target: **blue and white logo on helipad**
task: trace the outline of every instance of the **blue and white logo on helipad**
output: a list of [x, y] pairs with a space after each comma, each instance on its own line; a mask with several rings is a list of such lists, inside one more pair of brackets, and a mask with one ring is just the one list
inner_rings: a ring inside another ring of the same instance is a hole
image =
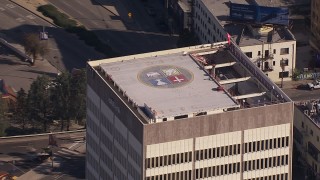
[[138, 75], [138, 79], [146, 85], [161, 88], [174, 88], [183, 86], [189, 83], [193, 80], [193, 74], [189, 71], [183, 68], [175, 66], [165, 65], [160, 65], [158, 66], [153, 66], [145, 69], [141, 71]]

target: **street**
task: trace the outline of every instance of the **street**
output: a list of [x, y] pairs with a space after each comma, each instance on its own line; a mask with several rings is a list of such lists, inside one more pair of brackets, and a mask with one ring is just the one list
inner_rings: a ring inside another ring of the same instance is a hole
[[[56, 135], [57, 147], [52, 147], [55, 167], [53, 173], [47, 173], [52, 171], [51, 160], [47, 160], [48, 162], [39, 160], [38, 154], [44, 150], [42, 149], [48, 147], [48, 135], [42, 136], [29, 137], [9, 139], [0, 139], [0, 171], [6, 171], [11, 173], [16, 176], [21, 176], [21, 178], [32, 176], [35, 174], [42, 174], [37, 176], [41, 179], [56, 179], [60, 177], [64, 179], [85, 179], [85, 143], [83, 140], [84, 132], [79, 132], [77, 133]], [[43, 163], [48, 165], [42, 167]]]
[[[177, 36], [171, 36], [164, 33], [160, 33], [155, 24], [155, 20], [146, 13], [141, 2], [137, 1], [138, 2], [123, 0], [119, 1], [107, 0], [99, 0], [95, 1], [91, 0], [70, 0], [66, 1], [62, 0], [49, 0], [49, 2], [69, 15], [82, 24], [90, 30], [96, 33], [101, 40], [113, 48], [114, 50], [122, 55], [127, 55], [148, 52], [173, 48], [176, 46]], [[132, 13], [132, 18], [128, 17], [128, 12]]]
[[51, 38], [47, 41], [49, 48], [49, 52], [45, 57], [47, 60], [61, 71], [70, 70], [73, 68], [81, 68], [85, 67], [85, 62], [89, 59], [100, 59], [105, 57], [105, 56], [97, 52], [91, 47], [87, 46], [84, 42], [78, 39], [75, 35], [68, 33], [62, 29], [54, 27], [49, 23], [20, 7], [14, 4], [7, 0], [6, 0], [0, 4], [0, 21], [1, 25], [0, 32], [0, 36], [7, 40], [10, 43], [21, 43], [23, 38], [25, 34], [30, 33], [38, 33], [44, 29], [48, 32]]

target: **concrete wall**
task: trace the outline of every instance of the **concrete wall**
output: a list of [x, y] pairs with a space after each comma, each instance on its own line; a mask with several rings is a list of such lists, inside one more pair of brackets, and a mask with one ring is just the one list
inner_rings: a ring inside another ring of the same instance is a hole
[[282, 124], [291, 123], [292, 125], [293, 117], [293, 103], [290, 102], [281, 104], [257, 107], [256, 108], [244, 109], [216, 114], [212, 115], [195, 117], [187, 119], [183, 119], [146, 125], [144, 131], [144, 145], [154, 144], [185, 139], [196, 137], [209, 136], [207, 135], [219, 134], [228, 132], [241, 131], [248, 129], [252, 129], [257, 128]]

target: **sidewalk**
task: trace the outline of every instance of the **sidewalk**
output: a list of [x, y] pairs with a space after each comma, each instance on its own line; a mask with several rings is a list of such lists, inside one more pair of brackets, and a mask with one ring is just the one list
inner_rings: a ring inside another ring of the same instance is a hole
[[[310, 83], [314, 80], [301, 80], [297, 81], [291, 80], [293, 81], [284, 81], [283, 83], [283, 87], [281, 89], [296, 89], [298, 86], [303, 85], [307, 85], [305, 84]], [[281, 86], [281, 82], [275, 82], [276, 85], [280, 88]]]
[[[35, 168], [18, 177], [17, 179], [19, 180], [23, 180], [32, 179], [36, 180], [44, 178], [47, 176], [52, 175], [54, 175], [55, 172], [53, 172], [52, 165], [52, 164], [51, 160], [47, 160], [47, 161], [41, 164]], [[60, 160], [60, 158], [56, 157], [54, 157], [54, 161], [53, 166], [55, 168], [59, 168], [61, 163]]]

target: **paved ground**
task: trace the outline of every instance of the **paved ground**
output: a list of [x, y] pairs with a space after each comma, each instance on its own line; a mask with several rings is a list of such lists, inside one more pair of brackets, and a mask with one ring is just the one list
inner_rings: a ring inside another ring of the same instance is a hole
[[41, 60], [37, 61], [35, 66], [30, 66], [30, 63], [22, 61], [22, 60], [17, 57], [10, 51], [6, 48], [4, 47], [0, 47], [0, 79], [4, 79], [6, 84], [12, 87], [17, 91], [21, 88], [22, 88], [27, 91], [30, 87], [30, 84], [40, 75], [47, 75], [52, 77], [56, 76], [58, 70], [45, 60]]
[[52, 171], [51, 162], [50, 160], [42, 161], [38, 159], [38, 154], [44, 150], [42, 148], [48, 147], [48, 135], [31, 137], [8, 139], [0, 139], [0, 171], [6, 171], [11, 173], [16, 176], [20, 176], [20, 179], [55, 179], [60, 176], [64, 179], [84, 179], [85, 177], [84, 171], [85, 165], [85, 140], [83, 142], [84, 132], [77, 133], [56, 135], [57, 147], [53, 147], [54, 165], [54, 170]]
[[[122, 55], [126, 55], [168, 49], [176, 47], [177, 35], [171, 36], [169, 34], [160, 32], [156, 22], [160, 22], [161, 14], [156, 17], [152, 17], [148, 15], [141, 1], [121, 0], [70, 0], [66, 1], [62, 0], [47, 0], [52, 4], [78, 21], [90, 30], [94, 32], [98, 35], [99, 39], [111, 46], [114, 50]], [[131, 18], [128, 17], [128, 13], [132, 14]], [[157, 11], [162, 12], [162, 11], [157, 9]]]
[[[45, 56], [43, 62], [41, 57], [36, 62], [36, 66], [32, 67], [27, 63], [19, 60], [12, 52], [6, 51], [2, 48], [0, 50], [0, 78], [5, 80], [6, 83], [18, 91], [21, 87], [28, 91], [30, 85], [35, 78], [39, 75], [45, 74], [51, 76], [55, 76], [58, 71], [63, 71], [70, 70], [73, 68], [84, 68], [85, 64], [88, 59], [97, 59], [104, 58], [105, 56], [97, 52], [91, 47], [85, 45], [83, 41], [79, 40], [78, 37], [63, 30], [64, 29], [57, 28], [52, 24], [50, 19], [44, 17], [35, 9], [39, 5], [45, 4], [45, 0], [4, 0], [0, 5], [0, 22], [1, 26], [0, 31], [0, 37], [5, 39], [9, 43], [24, 52], [24, 49], [21, 45], [23, 37], [25, 33], [38, 33], [44, 27], [51, 37], [44, 43], [48, 43], [49, 51]], [[41, 15], [40, 18], [36, 15]]]

